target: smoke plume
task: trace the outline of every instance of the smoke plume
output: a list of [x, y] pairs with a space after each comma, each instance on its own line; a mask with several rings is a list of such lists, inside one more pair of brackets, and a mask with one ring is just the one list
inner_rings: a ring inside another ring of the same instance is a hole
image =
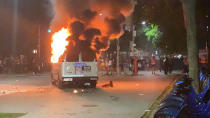
[[127, 16], [129, 16], [133, 9], [132, 0], [56, 0], [51, 0], [54, 6], [55, 15], [53, 20], [51, 26], [55, 31], [59, 30], [62, 27], [67, 27], [72, 31], [72, 36], [69, 38], [70, 42], [68, 53], [69, 61], [73, 61], [77, 60], [78, 56], [77, 55], [81, 52], [86, 61], [93, 60], [96, 56], [96, 54], [100, 54], [101, 52], [106, 50], [109, 46], [109, 40], [117, 38], [122, 34], [122, 24], [126, 19]]

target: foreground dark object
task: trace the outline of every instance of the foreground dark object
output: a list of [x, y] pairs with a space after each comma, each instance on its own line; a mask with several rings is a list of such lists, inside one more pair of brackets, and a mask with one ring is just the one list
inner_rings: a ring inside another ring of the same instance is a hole
[[155, 114], [155, 118], [171, 117], [176, 118], [209, 118], [210, 116], [210, 78], [203, 73], [200, 73], [200, 82], [202, 86], [202, 92], [201, 92], [198, 94], [197, 95], [191, 84], [192, 80], [192, 79], [185, 76], [175, 83], [174, 88], [170, 94], [162, 101], [158, 110]]

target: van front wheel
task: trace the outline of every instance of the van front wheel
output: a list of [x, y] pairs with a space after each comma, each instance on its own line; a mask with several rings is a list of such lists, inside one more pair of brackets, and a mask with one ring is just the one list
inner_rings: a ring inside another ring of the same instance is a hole
[[91, 88], [96, 88], [97, 82], [96, 80], [92, 81], [91, 82]]

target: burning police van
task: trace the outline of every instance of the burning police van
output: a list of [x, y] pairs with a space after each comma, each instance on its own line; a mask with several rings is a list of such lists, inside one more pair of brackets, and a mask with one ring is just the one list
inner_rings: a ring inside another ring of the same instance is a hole
[[92, 50], [88, 44], [88, 42], [83, 42], [82, 46], [82, 41], [76, 38], [74, 42], [78, 41], [76, 42], [78, 43], [70, 43], [72, 37], [70, 37], [71, 33], [68, 28], [63, 28], [59, 31], [54, 33], [52, 37], [52, 41], [51, 46], [52, 50], [51, 52], [52, 54], [51, 59], [52, 65], [51, 76], [51, 80], [52, 84], [60, 88], [64, 87], [64, 85], [81, 86], [83, 85], [88, 86], [95, 88], [97, 83], [98, 77], [98, 68], [96, 60], [95, 62], [96, 56], [96, 52]]
[[98, 70], [97, 63], [96, 61], [88, 62], [83, 62], [80, 58], [78, 62], [67, 62], [65, 61], [52, 64], [51, 79], [52, 84], [58, 87], [58, 88], [62, 88], [65, 86], [63, 85], [77, 86], [88, 86], [94, 88], [95, 88], [97, 83], [98, 77]]

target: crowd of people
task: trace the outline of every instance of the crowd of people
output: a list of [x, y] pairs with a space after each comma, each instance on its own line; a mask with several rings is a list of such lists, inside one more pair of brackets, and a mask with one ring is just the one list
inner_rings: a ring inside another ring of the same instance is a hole
[[150, 56], [152, 57], [143, 58], [138, 61], [138, 66], [139, 70], [151, 70], [153, 75], [154, 73], [155, 75], [155, 73], [158, 69], [161, 73], [163, 70], [164, 74], [167, 74], [165, 75], [170, 74], [171, 74], [173, 70], [180, 70], [184, 68], [184, 67], [188, 67], [188, 65], [185, 66], [185, 60], [182, 56], [182, 58], [177, 58], [170, 56], [159, 57], [155, 56]]
[[41, 68], [41, 64], [38, 57], [36, 56], [34, 56], [30, 58], [24, 55], [17, 55], [19, 56], [14, 56], [0, 57], [0, 73], [22, 73], [33, 72], [34, 74], [39, 73]]
[[[153, 56], [149, 57], [138, 58], [138, 56], [135, 60], [134, 57], [129, 58], [121, 59], [119, 64], [120, 72], [124, 73], [126, 67], [128, 71], [129, 70], [134, 72], [132, 73], [136, 73], [139, 71], [151, 70], [152, 74], [156, 74], [156, 71], [164, 72], [164, 74], [171, 74], [173, 70], [183, 70], [183, 73], [188, 73], [189, 71], [189, 65], [187, 57], [179, 57], [179, 58], [171, 56], [162, 56], [158, 57], [157, 56]], [[39, 57], [35, 55], [29, 58], [28, 56], [24, 55], [19, 55], [17, 56], [11, 56], [3, 57], [5, 58], [0, 57], [0, 74], [3, 73], [22, 73], [33, 72], [33, 74], [35, 74], [39, 73], [44, 70], [49, 70], [47, 66], [47, 64], [42, 63], [39, 58]], [[101, 58], [100, 61], [100, 70], [102, 70], [106, 71], [106, 73], [111, 75], [112, 73], [117, 71], [117, 62], [115, 57], [113, 56], [108, 57], [108, 56], [105, 58]], [[208, 62], [207, 61], [201, 59], [200, 62], [202, 66], [206, 63]]]
[[[181, 57], [165, 56], [158, 57], [156, 56], [150, 56], [152, 57], [135, 58], [137, 59], [136, 62], [134, 57], [128, 58], [125, 61], [121, 60], [119, 65], [120, 67], [120, 71], [123, 72], [124, 72], [125, 68], [129, 68], [130, 71], [134, 71], [132, 72], [135, 73], [139, 71], [152, 71], [152, 74], [156, 74], [156, 71], [158, 71], [162, 72], [167, 75], [172, 73], [173, 70], [182, 70], [184, 74], [185, 73], [188, 73], [189, 69], [188, 68], [188, 61], [187, 57]], [[107, 57], [108, 58], [101, 59], [100, 62], [100, 69], [106, 71], [107, 74], [111, 74], [114, 72], [116, 72], [116, 59], [111, 59]]]

